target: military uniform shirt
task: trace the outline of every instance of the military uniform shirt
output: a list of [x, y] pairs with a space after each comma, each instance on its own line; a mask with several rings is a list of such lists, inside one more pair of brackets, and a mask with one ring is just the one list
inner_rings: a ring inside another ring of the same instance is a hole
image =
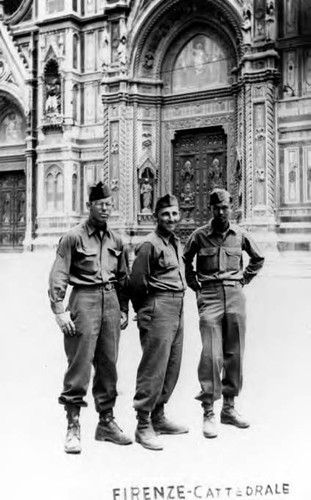
[[[247, 231], [243, 230], [237, 225], [231, 224], [225, 233], [218, 233], [214, 230], [212, 222], [195, 230], [190, 237], [184, 249], [184, 259], [185, 263], [187, 284], [195, 291], [209, 282], [214, 281], [225, 281], [229, 282], [239, 281], [243, 284], [249, 283], [258, 273], [264, 262], [264, 258], [258, 246]], [[243, 266], [242, 251], [246, 251], [250, 258], [249, 262], [243, 272]], [[195, 255], [197, 256], [196, 267], [194, 271], [193, 262]]]
[[157, 229], [148, 235], [146, 240], [138, 246], [136, 253], [136, 257], [133, 264], [130, 282], [131, 297], [135, 311], [139, 308], [146, 294], [169, 291], [174, 292], [184, 291], [186, 287], [186, 283], [182, 255], [182, 250], [179, 239], [173, 234], [169, 236], [165, 236]]
[[53, 266], [50, 274], [49, 287], [49, 295], [52, 309], [55, 314], [64, 312], [63, 302], [68, 284], [74, 286], [90, 286], [111, 284], [116, 287], [119, 299], [121, 311], [127, 312], [128, 308], [128, 275], [126, 262], [124, 254], [122, 240], [115, 232], [107, 228], [102, 238], [99, 233], [88, 220], [73, 228], [61, 238], [57, 251], [56, 259]]

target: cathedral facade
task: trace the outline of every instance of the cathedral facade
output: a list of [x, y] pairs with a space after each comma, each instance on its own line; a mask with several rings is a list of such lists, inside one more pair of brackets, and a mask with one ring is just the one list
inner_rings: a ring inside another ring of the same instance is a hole
[[114, 206], [110, 224], [121, 232], [127, 243], [135, 243], [154, 226], [153, 210], [158, 196], [171, 192], [179, 198], [181, 212], [180, 235], [183, 240], [198, 226], [207, 222], [210, 217], [208, 204], [210, 191], [215, 187], [226, 187], [233, 196], [233, 218], [241, 224], [258, 233], [263, 242], [283, 248], [311, 248], [311, 0], [43, 0], [0, 1], [0, 250], [32, 249], [55, 244], [62, 233], [86, 217], [89, 185], [100, 180], [109, 183], [113, 192]]

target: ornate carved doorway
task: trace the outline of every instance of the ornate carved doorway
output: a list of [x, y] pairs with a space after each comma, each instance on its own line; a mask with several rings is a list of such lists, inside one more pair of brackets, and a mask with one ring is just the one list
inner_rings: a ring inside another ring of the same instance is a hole
[[0, 173], [0, 250], [21, 248], [24, 239], [26, 226], [26, 178], [23, 171], [12, 171], [10, 172]]
[[227, 158], [227, 137], [222, 128], [223, 127], [209, 127], [211, 128], [189, 130], [177, 132], [173, 145], [173, 184], [174, 194], [178, 197], [181, 211], [181, 221], [179, 227], [180, 236], [184, 239], [197, 227], [206, 224], [210, 218], [210, 212], [208, 207], [209, 201], [209, 194], [216, 187], [222, 187], [226, 188], [227, 184], [226, 172]]

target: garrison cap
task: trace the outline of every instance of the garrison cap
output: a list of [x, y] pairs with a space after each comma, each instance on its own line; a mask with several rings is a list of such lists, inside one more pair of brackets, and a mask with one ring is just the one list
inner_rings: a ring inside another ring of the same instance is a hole
[[109, 197], [112, 195], [111, 191], [108, 185], [104, 184], [101, 181], [96, 184], [90, 187], [89, 197], [89, 201], [91, 202], [97, 200], [98, 200]]
[[210, 197], [210, 206], [215, 205], [221, 203], [231, 204], [232, 200], [230, 193], [227, 190], [218, 188], [216, 188], [211, 192]]
[[155, 213], [158, 213], [159, 210], [163, 208], [173, 206], [177, 206], [178, 208], [178, 202], [177, 198], [173, 195], [169, 194], [166, 194], [166, 195], [158, 199], [155, 208]]

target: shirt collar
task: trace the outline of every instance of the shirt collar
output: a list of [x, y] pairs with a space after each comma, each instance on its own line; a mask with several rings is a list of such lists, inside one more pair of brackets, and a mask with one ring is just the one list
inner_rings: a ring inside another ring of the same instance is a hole
[[163, 241], [167, 246], [170, 242], [170, 240], [177, 241], [180, 239], [174, 234], [176, 233], [171, 233], [169, 236], [165, 235], [164, 234], [160, 232], [158, 228], [157, 229], [156, 227], [155, 232]]
[[[212, 222], [212, 219], [211, 221], [207, 226], [207, 235], [210, 236], [214, 234], [217, 234], [214, 229]], [[229, 221], [229, 226], [228, 228], [225, 232], [225, 234], [229, 234], [227, 233], [232, 232], [235, 234], [237, 233], [236, 226], [232, 224]]]
[[[89, 236], [91, 236], [98, 232], [98, 229], [95, 228], [89, 219], [86, 221], [86, 225], [87, 231]], [[107, 225], [105, 233], [106, 234], [110, 237], [110, 231]]]

